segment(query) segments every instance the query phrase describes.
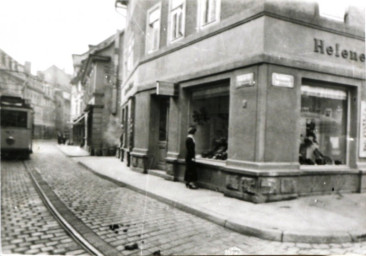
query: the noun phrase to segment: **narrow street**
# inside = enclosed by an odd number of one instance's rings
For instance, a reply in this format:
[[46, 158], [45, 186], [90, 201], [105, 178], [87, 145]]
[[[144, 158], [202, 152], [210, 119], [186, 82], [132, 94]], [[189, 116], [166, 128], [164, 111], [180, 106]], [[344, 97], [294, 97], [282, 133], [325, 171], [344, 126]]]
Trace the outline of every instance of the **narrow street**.
[[[320, 244], [283, 243], [264, 240], [236, 233], [184, 212], [158, 201], [120, 186], [96, 176], [62, 154], [53, 142], [37, 142], [31, 160], [24, 162], [28, 169], [36, 169], [52, 189], [77, 218], [94, 232], [102, 240], [118, 250], [122, 255], [183, 254], [224, 254], [231, 248], [237, 248], [244, 254], [362, 254], [366, 251], [366, 243]], [[2, 247], [3, 253], [37, 254], [41, 253], [50, 254], [65, 254], [69, 255], [86, 254], [62, 229], [43, 205], [22, 162], [3, 161], [1, 170], [2, 174]]]
[[[366, 250], [366, 242], [358, 243], [330, 244], [280, 243], [242, 235], [221, 227], [202, 219], [176, 209], [168, 205], [105, 180], [96, 176], [76, 163], [72, 159], [63, 155], [53, 142], [37, 142], [34, 147], [34, 153], [29, 161], [24, 162], [27, 168], [37, 170], [60, 199], [82, 223], [92, 230], [100, 239], [114, 248], [123, 255], [133, 255], [140, 254], [144, 255], [199, 254], [224, 254], [229, 252], [231, 248], [239, 249], [242, 254], [364, 254]], [[22, 162], [8, 161], [2, 161], [2, 253], [37, 254], [50, 254], [83, 255], [88, 254], [69, 237], [53, 218], [41, 201]]]

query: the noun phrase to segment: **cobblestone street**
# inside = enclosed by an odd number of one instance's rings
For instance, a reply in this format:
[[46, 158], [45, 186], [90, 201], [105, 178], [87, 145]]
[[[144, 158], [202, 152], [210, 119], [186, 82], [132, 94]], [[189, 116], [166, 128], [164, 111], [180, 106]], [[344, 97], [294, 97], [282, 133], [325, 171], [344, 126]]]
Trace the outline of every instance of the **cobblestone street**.
[[68, 236], [60, 225], [54, 219], [39, 197], [25, 168], [22, 162], [8, 161], [6, 162], [2, 161], [1, 165], [1, 183], [2, 187], [1, 194], [1, 227], [2, 249], [2, 254], [25, 254], [29, 255], [34, 254], [50, 254], [87, 255], [85, 251]]
[[[223, 254], [238, 251], [243, 254], [366, 254], [366, 242], [356, 243], [328, 244], [284, 243], [265, 240], [239, 234], [197, 217], [174, 208], [168, 205], [103, 179], [93, 174], [62, 154], [53, 143], [46, 142], [37, 142], [31, 160], [26, 163], [29, 168], [37, 168], [43, 178], [70, 210], [102, 239], [124, 255], [180, 254]], [[2, 237], [3, 253], [50, 254], [85, 253], [61, 230], [43, 205], [32, 185], [28, 175], [20, 163], [12, 162], [3, 164], [2, 169]], [[37, 237], [38, 242], [33, 241], [31, 237]]]

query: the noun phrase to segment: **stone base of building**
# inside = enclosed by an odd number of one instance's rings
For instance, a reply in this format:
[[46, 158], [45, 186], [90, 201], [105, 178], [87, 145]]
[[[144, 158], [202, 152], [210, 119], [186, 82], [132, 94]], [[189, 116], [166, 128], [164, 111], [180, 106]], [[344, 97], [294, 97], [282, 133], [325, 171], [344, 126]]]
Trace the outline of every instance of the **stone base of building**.
[[[261, 203], [293, 199], [298, 197], [316, 195], [322, 195], [338, 193], [360, 193], [366, 190], [366, 171], [362, 171], [334, 166], [334, 170], [322, 170], [308, 169], [304, 170], [300, 168], [296, 170], [280, 170], [276, 171], [270, 170], [251, 170], [228, 166], [223, 162], [218, 161], [210, 164], [203, 162], [197, 161], [198, 181], [199, 186], [205, 188], [223, 193], [226, 196], [232, 197], [256, 203]], [[184, 161], [180, 160], [177, 161], [167, 162], [167, 168], [166, 173], [176, 181], [183, 181], [185, 166]]]
[[90, 154], [90, 155], [95, 156], [115, 156], [116, 154], [116, 148], [114, 147], [108, 148], [96, 147], [91, 146], [87, 147], [87, 149]]
[[130, 156], [131, 166], [130, 166], [132, 170], [140, 172], [146, 174], [148, 173], [148, 161], [147, 150], [145, 150], [139, 149], [141, 150], [134, 149], [134, 151], [130, 152]]

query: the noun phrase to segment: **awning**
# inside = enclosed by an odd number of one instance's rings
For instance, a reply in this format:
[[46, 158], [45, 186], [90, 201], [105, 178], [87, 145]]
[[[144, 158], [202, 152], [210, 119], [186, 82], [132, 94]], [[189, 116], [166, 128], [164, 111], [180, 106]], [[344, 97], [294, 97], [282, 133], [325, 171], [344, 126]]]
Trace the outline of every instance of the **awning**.
[[346, 100], [347, 98], [347, 94], [345, 91], [341, 90], [326, 88], [320, 87], [316, 87], [304, 85], [302, 86], [301, 87], [301, 91], [302, 95], [311, 96], [321, 98], [326, 98], [340, 100]]

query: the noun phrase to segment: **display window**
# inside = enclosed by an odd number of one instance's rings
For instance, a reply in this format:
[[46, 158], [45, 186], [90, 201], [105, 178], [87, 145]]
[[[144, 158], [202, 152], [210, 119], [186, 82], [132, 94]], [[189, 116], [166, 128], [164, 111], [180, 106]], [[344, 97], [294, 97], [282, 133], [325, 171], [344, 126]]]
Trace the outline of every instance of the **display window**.
[[299, 163], [303, 165], [342, 165], [346, 164], [347, 146], [347, 116], [348, 94], [346, 89], [340, 87], [301, 85], [301, 103], [300, 136]]
[[218, 87], [215, 87], [197, 90], [193, 91], [190, 109], [190, 123], [195, 125], [197, 129], [195, 136], [196, 146], [196, 154], [203, 158], [210, 159], [223, 160], [227, 160], [228, 138], [229, 108], [229, 86], [222, 86]]

